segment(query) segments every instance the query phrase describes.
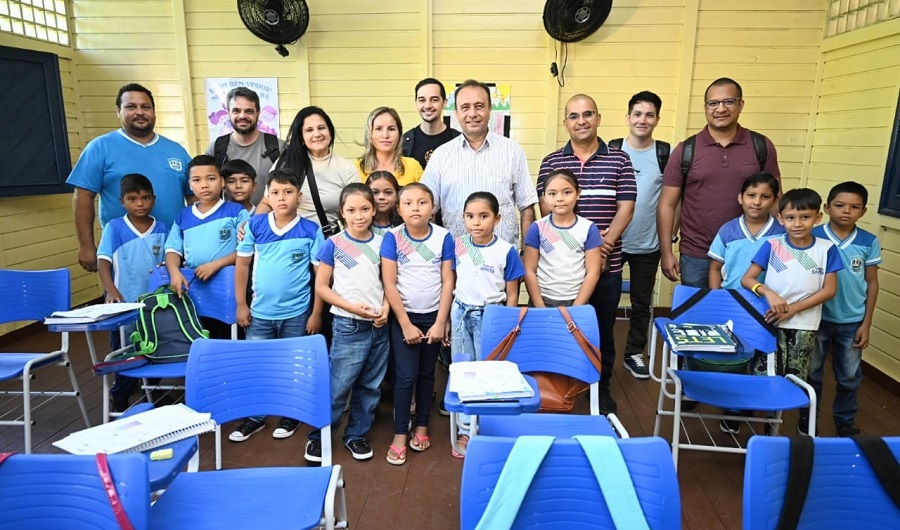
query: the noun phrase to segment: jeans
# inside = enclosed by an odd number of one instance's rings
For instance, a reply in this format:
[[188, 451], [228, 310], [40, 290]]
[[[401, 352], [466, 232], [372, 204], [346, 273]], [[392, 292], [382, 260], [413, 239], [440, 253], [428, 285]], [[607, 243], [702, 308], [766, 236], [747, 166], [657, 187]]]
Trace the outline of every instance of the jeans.
[[[481, 352], [482, 322], [484, 307], [465, 304], [454, 298], [450, 313], [451, 323], [451, 344], [452, 362], [459, 362], [483, 360]], [[469, 435], [467, 426], [469, 422], [468, 415], [460, 413], [458, 420], [458, 435]]]
[[[390, 341], [396, 369], [396, 379], [394, 383], [394, 434], [407, 434], [413, 392], [415, 388], [416, 408], [414, 427], [428, 427], [434, 387], [436, 362], [441, 345], [437, 343], [429, 344], [424, 341], [417, 344], [407, 344], [404, 340], [402, 327], [392, 314], [390, 322]], [[437, 311], [429, 313], [407, 313], [411, 323], [420, 329], [424, 335], [435, 322]]]
[[[345, 444], [355, 439], [362, 439], [368, 432], [374, 420], [375, 410], [381, 398], [380, 386], [385, 375], [389, 350], [389, 332], [387, 326], [375, 328], [372, 321], [362, 320], [333, 314], [333, 335], [330, 353], [331, 388], [332, 399], [331, 410], [331, 424], [334, 429], [339, 425], [349, 394], [350, 396], [350, 410], [348, 422], [342, 439]], [[309, 439], [321, 439], [321, 431], [317, 429], [309, 433]]]
[[656, 276], [660, 261], [660, 251], [646, 254], [635, 254], [623, 253], [623, 261], [628, 263], [630, 272], [630, 297], [632, 314], [630, 319], [625, 351], [625, 357], [642, 354], [648, 339], [647, 333], [651, 317], [651, 311], [652, 299]]
[[809, 366], [809, 382], [816, 392], [818, 404], [821, 408], [821, 399], [823, 383], [823, 368], [829, 352], [829, 344], [831, 345], [832, 363], [836, 384], [836, 392], [833, 408], [833, 418], [836, 426], [853, 425], [858, 408], [857, 394], [863, 378], [861, 367], [862, 350], [853, 346], [855, 335], [860, 326], [861, 322], [840, 324], [821, 321], [816, 338], [816, 346]]
[[709, 288], [709, 278], [710, 258], [699, 258], [688, 256], [681, 254], [679, 259], [680, 265], [680, 277], [682, 285], [701, 288]]
[[[307, 311], [306, 313], [290, 318], [282, 320], [268, 320], [255, 317], [251, 317], [251, 321], [246, 331], [246, 340], [263, 340], [281, 338], [299, 337], [306, 336], [306, 323], [311, 311]], [[260, 422], [265, 422], [265, 416], [255, 416], [248, 419]]]
[[622, 285], [622, 276], [621, 272], [613, 274], [605, 271], [601, 276], [595, 289], [589, 298], [589, 302], [594, 308], [598, 321], [600, 336], [601, 364], [602, 372], [599, 384], [601, 390], [608, 390], [616, 357], [614, 330], [617, 310], [621, 295]]

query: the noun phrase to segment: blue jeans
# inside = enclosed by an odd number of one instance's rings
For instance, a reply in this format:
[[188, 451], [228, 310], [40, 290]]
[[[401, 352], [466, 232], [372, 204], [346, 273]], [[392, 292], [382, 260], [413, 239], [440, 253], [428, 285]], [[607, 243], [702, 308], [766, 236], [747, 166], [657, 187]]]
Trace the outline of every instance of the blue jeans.
[[[451, 353], [453, 362], [459, 362], [483, 360], [481, 352], [482, 322], [484, 306], [467, 305], [454, 298], [450, 313], [451, 323]], [[458, 424], [458, 435], [469, 435], [467, 426], [470, 418], [465, 414], [459, 414]]]
[[833, 418], [836, 426], [852, 425], [858, 410], [857, 395], [863, 378], [861, 367], [862, 350], [853, 346], [855, 336], [861, 322], [840, 324], [827, 322], [822, 320], [816, 338], [816, 344], [810, 364], [809, 375], [809, 382], [816, 392], [818, 405], [821, 407], [824, 365], [829, 352], [829, 344], [831, 345], [832, 363], [836, 384], [836, 392], [833, 408]]
[[[435, 369], [438, 355], [441, 347], [440, 343], [430, 344], [424, 341], [418, 344], [407, 344], [404, 340], [403, 331], [398, 321], [392, 315], [390, 321], [390, 340], [396, 368], [396, 379], [394, 385], [394, 434], [407, 434], [410, 417], [410, 407], [414, 390], [417, 405], [414, 422], [415, 427], [427, 427], [429, 423], [435, 377]], [[435, 322], [438, 311], [428, 313], [407, 313], [411, 323], [419, 328], [424, 335]]]
[[[246, 330], [246, 340], [263, 340], [281, 338], [299, 337], [306, 336], [306, 323], [310, 314], [310, 310], [300, 315], [290, 318], [282, 320], [268, 320], [255, 317], [251, 317], [251, 321]], [[265, 422], [265, 416], [255, 416], [248, 419], [260, 422]]]
[[679, 258], [680, 274], [681, 283], [686, 286], [702, 288], [709, 288], [709, 278], [710, 258], [700, 258], [688, 256], [681, 254]]
[[[372, 321], [362, 320], [333, 314], [333, 335], [330, 353], [331, 387], [332, 402], [331, 409], [331, 424], [334, 429], [339, 425], [348, 398], [350, 394], [350, 414], [343, 438], [344, 443], [357, 439], [361, 439], [367, 434], [374, 420], [375, 410], [381, 398], [380, 386], [385, 375], [389, 350], [389, 334], [387, 325], [376, 329]], [[309, 433], [309, 439], [321, 439], [321, 431], [317, 429]]]

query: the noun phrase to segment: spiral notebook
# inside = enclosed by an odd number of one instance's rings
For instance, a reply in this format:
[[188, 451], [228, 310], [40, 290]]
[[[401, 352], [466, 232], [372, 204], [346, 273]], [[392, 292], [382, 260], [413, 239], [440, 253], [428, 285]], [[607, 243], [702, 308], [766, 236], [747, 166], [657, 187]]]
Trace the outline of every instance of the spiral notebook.
[[140, 452], [159, 447], [200, 434], [215, 430], [216, 424], [209, 413], [200, 413], [183, 404], [175, 404], [153, 409], [108, 423], [75, 432], [56, 442], [52, 445], [73, 454], [90, 455], [103, 452], [109, 454], [117, 453]]

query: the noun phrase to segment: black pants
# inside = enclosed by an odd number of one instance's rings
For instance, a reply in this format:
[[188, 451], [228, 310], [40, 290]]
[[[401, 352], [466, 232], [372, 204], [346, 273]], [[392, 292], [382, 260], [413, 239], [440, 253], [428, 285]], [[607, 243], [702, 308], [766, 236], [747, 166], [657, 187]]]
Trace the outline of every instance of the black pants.
[[[407, 434], [410, 415], [410, 409], [414, 388], [416, 401], [416, 411], [413, 424], [415, 427], [428, 426], [435, 379], [435, 370], [438, 354], [441, 347], [440, 343], [429, 344], [425, 341], [410, 345], [405, 342], [401, 326], [392, 315], [390, 321], [390, 333], [391, 353], [395, 360], [396, 376], [394, 383], [394, 434]], [[435, 322], [437, 311], [423, 314], [408, 313], [411, 322], [425, 334]]]
[[601, 276], [595, 289], [589, 298], [589, 302], [594, 308], [598, 321], [600, 336], [601, 363], [602, 371], [600, 382], [601, 389], [608, 389], [616, 357], [614, 331], [617, 310], [621, 295], [622, 285], [622, 276], [621, 272], [613, 274], [605, 271]]
[[625, 350], [626, 357], [642, 353], [648, 340], [647, 331], [652, 316], [650, 311], [657, 272], [660, 260], [660, 251], [646, 254], [635, 254], [623, 253], [623, 261], [629, 265], [630, 275], [630, 287], [631, 315]]

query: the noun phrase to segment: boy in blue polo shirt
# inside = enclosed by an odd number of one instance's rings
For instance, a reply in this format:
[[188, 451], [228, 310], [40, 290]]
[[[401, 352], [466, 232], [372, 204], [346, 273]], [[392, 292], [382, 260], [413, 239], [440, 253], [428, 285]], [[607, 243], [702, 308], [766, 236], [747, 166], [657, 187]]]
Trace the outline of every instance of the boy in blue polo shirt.
[[[267, 192], [272, 212], [253, 216], [245, 226], [245, 235], [238, 248], [235, 275], [235, 290], [238, 324], [246, 327], [246, 340], [260, 340], [302, 336], [318, 332], [321, 325], [321, 298], [312, 299], [312, 280], [311, 267], [318, 267], [317, 256], [325, 240], [318, 224], [298, 216], [297, 209], [302, 197], [299, 177], [293, 170], [277, 169], [270, 172]], [[250, 417], [228, 436], [232, 442], [243, 442], [265, 426], [265, 417]], [[300, 421], [285, 417], [280, 420], [272, 435], [277, 439], [289, 438], [298, 427]], [[251, 258], [255, 258], [252, 277], [252, 302], [248, 308], [247, 295]]]
[[878, 266], [882, 261], [880, 244], [875, 235], [858, 227], [856, 223], [866, 212], [868, 193], [865, 187], [855, 182], [844, 182], [833, 187], [829, 192], [825, 210], [829, 217], [829, 223], [814, 227], [813, 234], [817, 237], [830, 240], [838, 249], [844, 268], [838, 272], [837, 295], [823, 305], [822, 318], [816, 338], [816, 345], [810, 366], [810, 382], [817, 394], [817, 402], [820, 406], [823, 381], [823, 369], [830, 345], [836, 385], [836, 394], [833, 406], [833, 416], [838, 436], [850, 436], [861, 433], [853, 421], [858, 410], [857, 393], [862, 380], [861, 363], [862, 351], [867, 345], [879, 288], [878, 277]]

